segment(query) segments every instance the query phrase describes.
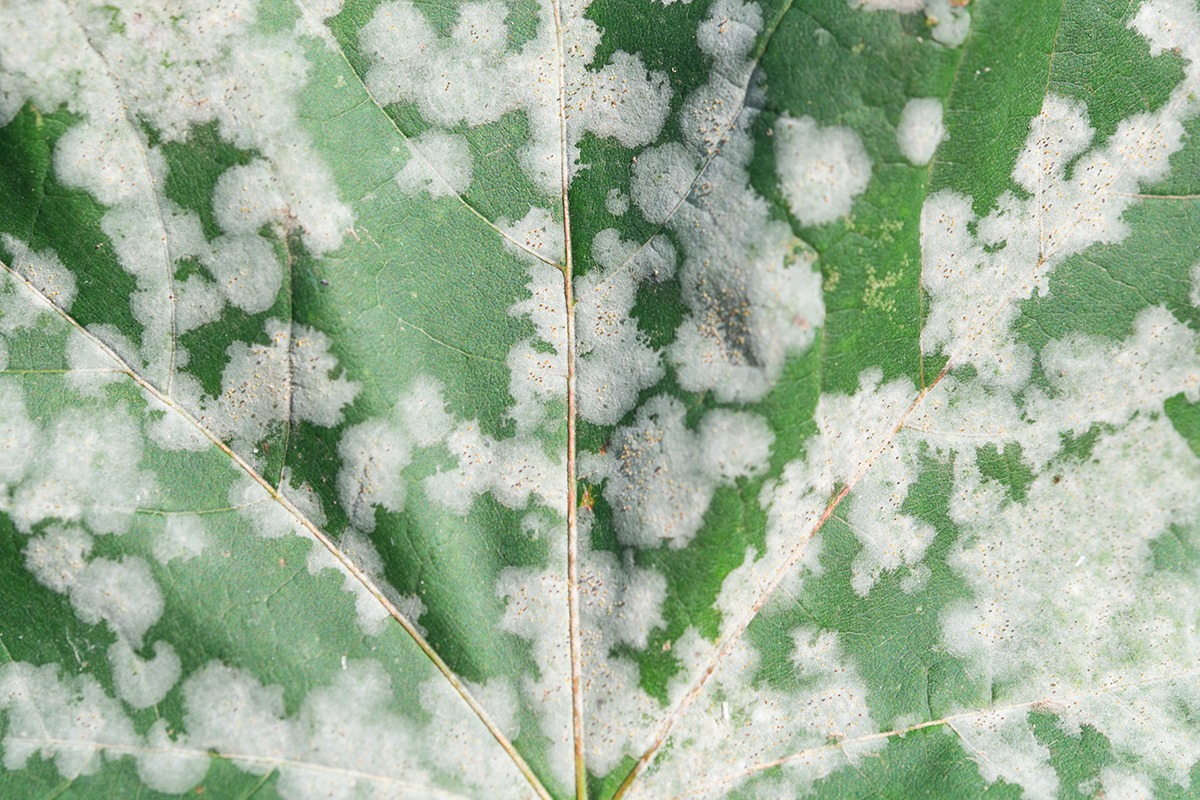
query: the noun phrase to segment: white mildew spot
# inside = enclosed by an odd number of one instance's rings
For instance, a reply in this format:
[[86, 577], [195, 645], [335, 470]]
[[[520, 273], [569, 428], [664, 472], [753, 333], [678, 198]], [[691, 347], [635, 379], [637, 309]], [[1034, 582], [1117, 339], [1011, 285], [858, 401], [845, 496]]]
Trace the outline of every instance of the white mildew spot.
[[[19, 384], [8, 380], [0, 380], [0, 488], [4, 493], [0, 497], [6, 497], [9, 485], [19, 482], [32, 462], [36, 462], [36, 450], [39, 431], [36, 425], [30, 420], [24, 401], [24, 396]], [[1, 500], [0, 505], [6, 511], [10, 510]]]
[[[212, 446], [210, 439], [192, 422], [149, 392], [143, 394], [147, 408], [145, 415], [145, 430], [148, 437], [154, 444], [165, 451], [174, 452], [184, 451], [199, 452]], [[194, 381], [180, 381], [177, 387], [183, 386], [192, 388], [191, 397], [200, 396], [199, 382]]]
[[[266, 160], [231, 169], [217, 185], [214, 208], [219, 225], [230, 235], [252, 235], [268, 220], [282, 236], [286, 227], [298, 228], [309, 251], [318, 256], [339, 247], [353, 217], [298, 116], [298, 106], [309, 66], [293, 33], [257, 34], [256, 9], [242, 0], [188, 0], [172, 6], [136, 1], [116, 5], [70, 7], [22, 2], [8, 4], [0, 13], [4, 28], [12, 33], [0, 46], [0, 64], [5, 90], [0, 103], [0, 119], [7, 121], [30, 99], [46, 111], [63, 107], [83, 120], [58, 139], [53, 157], [56, 175], [63, 184], [87, 191], [108, 208], [100, 222], [122, 267], [138, 281], [129, 305], [142, 330], [136, 369], [164, 386], [187, 357], [176, 341], [178, 334], [216, 318], [212, 297], [193, 283], [185, 296], [191, 306], [176, 316], [175, 271], [180, 264], [209, 250], [196, 214], [182, 210], [164, 195], [167, 166], [158, 146], [150, 146], [147, 128], [159, 142], [185, 141], [194, 125], [213, 124], [222, 138], [240, 149], [258, 151]], [[279, 267], [256, 256], [210, 263], [234, 304], [259, 311], [272, 305], [264, 295], [279, 286]]]
[[1118, 798], [1125, 800], [1154, 800], [1155, 794], [1153, 785], [1147, 776], [1134, 774], [1111, 766], [1103, 769], [1100, 774], [1099, 786], [1089, 786], [1090, 794], [1095, 794], [1097, 789], [1102, 789], [1105, 797]]
[[[785, 690], [760, 681], [760, 654], [740, 640], [710, 675], [707, 690], [672, 732], [667, 744], [673, 754], [644, 775], [628, 795], [635, 800], [685, 795], [703, 800], [725, 798], [746, 779], [745, 767], [806, 750], [821, 751], [804, 760], [789, 761], [782, 767], [788, 788], [783, 797], [803, 796], [804, 790], [833, 771], [884, 747], [883, 740], [828, 750], [827, 744], [876, 733], [877, 729], [866, 704], [867, 686], [842, 654], [837, 634], [800, 628], [792, 631], [794, 684]], [[667, 689], [673, 702], [677, 702], [695, 674], [709, 663], [713, 647], [691, 629], [671, 647], [685, 667]]]
[[212, 281], [199, 274], [193, 274], [184, 280], [175, 283], [175, 331], [178, 336], [218, 320], [225, 305], [225, 298], [218, 286]]
[[[620, 646], [645, 649], [651, 630], [665, 626], [662, 608], [666, 595], [666, 579], [654, 570], [637, 567], [629, 560], [590, 547], [591, 511], [579, 510], [581, 632], [583, 660], [583, 692], [592, 711], [585, 719], [589, 770], [596, 776], [608, 774], [626, 756], [634, 757], [648, 745], [658, 705], [639, 685], [639, 670], [633, 659], [612, 652]], [[538, 667], [538, 677], [526, 677], [521, 685], [528, 699], [545, 711], [538, 720], [552, 747], [551, 765], [557, 780], [568, 786], [572, 778], [572, 735], [570, 715], [551, 711], [570, 707], [570, 670], [565, 539], [547, 515], [531, 514], [523, 521], [527, 529], [551, 536], [552, 552], [547, 568], [505, 568], [497, 585], [497, 593], [507, 600], [502, 628], [530, 641]]]
[[177, 393], [207, 428], [223, 439], [230, 441], [253, 461], [253, 448], [275, 424], [309, 422], [322, 427], [333, 427], [341, 421], [342, 411], [359, 393], [361, 386], [341, 375], [335, 356], [330, 352], [331, 342], [326, 335], [305, 325], [291, 325], [271, 318], [263, 327], [270, 343], [265, 345], [236, 342], [225, 351], [229, 360], [222, 374], [222, 392], [216, 397], [199, 397], [199, 385], [181, 379], [177, 384]]
[[683, 249], [684, 258], [679, 270], [683, 300], [689, 311], [667, 353], [682, 387], [690, 391], [711, 391], [723, 402], [750, 402], [764, 397], [781, 374], [786, 356], [806, 350], [825, 316], [818, 272], [813, 269], [814, 256], [797, 250], [797, 243], [788, 225], [771, 217], [767, 202], [750, 188], [747, 168], [754, 151], [749, 130], [757, 113], [745, 98], [757, 98], [762, 91], [752, 84], [755, 65], [750, 53], [763, 20], [759, 7], [739, 0], [718, 0], [696, 33], [700, 48], [715, 60], [710, 80], [686, 98], [679, 116], [685, 143], [669, 143], [643, 152], [633, 164], [630, 191], [634, 202], [650, 222], [667, 225]]
[[[343, 577], [342, 590], [354, 596], [357, 621], [361, 630], [368, 635], [377, 635], [383, 632], [391, 619], [390, 612], [367, 587], [364, 583], [352, 574], [322, 543], [314, 541], [307, 557], [307, 568], [310, 574], [316, 575], [326, 570], [334, 570]], [[345, 556], [381, 586], [386, 586], [382, 580], [383, 563], [377, 551], [364, 534], [349, 527], [343, 535], [340, 547]]]
[[125, 380], [126, 374], [119, 370], [112, 358], [97, 345], [95, 339], [118, 345], [114, 349], [119, 352], [136, 351], [132, 343], [112, 325], [94, 324], [87, 329], [90, 336], [75, 328], [68, 334], [66, 357], [70, 371], [64, 375], [65, 383], [79, 393], [93, 397], [102, 397], [104, 387]]
[[990, 712], [953, 724], [953, 729], [979, 768], [980, 776], [991, 785], [1001, 778], [1008, 784], [1021, 786], [1023, 798], [1030, 800], [1053, 800], [1058, 797], [1059, 780], [1054, 768], [1049, 764], [1050, 750], [1038, 741], [1027, 719], [1027, 710], [1021, 709]]
[[191, 746], [186, 735], [178, 733], [172, 734], [168, 732], [168, 725], [166, 719], [158, 719], [146, 734], [146, 750], [137, 756], [138, 775], [149, 789], [167, 794], [182, 794], [194, 788], [205, 776], [212, 760], [209, 755]]
[[120, 637], [134, 646], [139, 647], [147, 630], [159, 620], [165, 607], [163, 595], [147, 562], [137, 556], [124, 556], [119, 560], [101, 558], [93, 559], [74, 577], [68, 591], [77, 616], [86, 623], [94, 624], [103, 621]]
[[162, 533], [156, 536], [152, 544], [152, 552], [154, 557], [160, 564], [167, 565], [174, 561], [187, 562], [201, 554], [210, 544], [210, 537], [202, 519], [199, 515], [187, 513], [177, 513], [168, 516]]
[[50, 249], [36, 253], [23, 242], [7, 234], [2, 234], [0, 240], [10, 255], [7, 265], [37, 291], [30, 292], [28, 286], [12, 279], [6, 272], [0, 279], [0, 333], [7, 333], [32, 326], [40, 316], [52, 310], [50, 304], [69, 311], [77, 291], [74, 276]]
[[796, 119], [783, 115], [773, 125], [776, 168], [782, 189], [793, 214], [802, 225], [818, 225], [834, 221], [850, 212], [854, 201], [867, 188], [871, 173], [871, 161], [857, 133], [846, 127], [823, 127], [810, 117]]
[[[378, 775], [415, 787], [436, 785], [438, 773], [456, 780], [477, 795], [514, 800], [522, 795], [522, 780], [508, 756], [494, 746], [489, 734], [440, 677], [423, 684], [422, 703], [434, 716], [427, 727], [396, 713], [391, 681], [381, 665], [373, 661], [349, 661], [327, 685], [311, 690], [294, 716], [286, 713], [281, 686], [265, 686], [245, 671], [212, 662], [187, 679], [183, 687], [186, 735], [193, 747], [231, 754], [236, 767], [255, 775], [278, 771], [277, 789], [284, 800], [305, 800], [409, 793], [413, 790], [355, 775]], [[500, 699], [502, 691], [492, 689], [488, 696]], [[496, 753], [492, 758], [480, 758], [482, 752]], [[252, 756], [258, 760], [238, 759], [235, 755]]]
[[154, 656], [148, 660], [138, 656], [125, 640], [121, 639], [108, 648], [108, 656], [113, 672], [114, 686], [119, 697], [133, 708], [148, 708], [160, 702], [181, 677], [181, 662], [173, 647], [165, 641], [158, 641], [153, 645]]
[[153, 475], [141, 469], [143, 442], [140, 428], [125, 409], [118, 407], [99, 411], [71, 408], [54, 419], [40, 435], [33, 451], [29, 453], [23, 482], [16, 487], [6, 508], [18, 530], [28, 533], [41, 521], [55, 519], [65, 522], [84, 522], [93, 533], [125, 532], [137, 507], [157, 491]]
[[619, 217], [623, 216], [629, 209], [629, 197], [619, 189], [614, 187], [608, 191], [605, 202], [607, 211], [614, 216]]
[[428, 447], [445, 440], [454, 425], [454, 420], [446, 410], [441, 384], [429, 376], [419, 375], [413, 381], [405, 395], [400, 398], [395, 410], [401, 423], [419, 447]]
[[252, 233], [235, 236], [222, 236], [215, 239], [202, 257], [202, 261], [227, 301], [234, 306], [250, 314], [258, 314], [272, 307], [282, 285], [283, 273], [274, 247], [265, 239]]
[[639, 282], [646, 280], [661, 281], [672, 276], [675, 269], [676, 254], [665, 236], [655, 236], [643, 247], [622, 240], [615, 229], [605, 229], [593, 239], [593, 257], [600, 268], [575, 280], [575, 297], [578, 412], [588, 422], [606, 425], [616, 424], [634, 406], [639, 392], [656, 384], [665, 375], [660, 352], [650, 347], [631, 315]]
[[512, 509], [523, 509], [533, 496], [543, 505], [560, 513], [566, 504], [565, 453], [550, 454], [537, 437], [519, 437], [499, 441], [483, 433], [476, 421], [461, 422], [448, 436], [446, 446], [457, 461], [457, 468], [436, 473], [422, 481], [427, 496], [458, 515], [467, 515], [476, 497], [489, 492], [502, 504]]
[[[587, 67], [594, 61], [601, 33], [595, 22], [585, 17], [586, 1], [565, 10], [571, 23], [564, 31], [564, 50], [560, 56], [552, 3], [539, 3], [537, 35], [517, 48], [511, 47], [505, 18], [509, 8], [498, 2], [469, 2], [459, 8], [457, 23], [449, 36], [440, 36], [417, 6], [408, 0], [393, 0], [380, 5], [360, 33], [360, 42], [371, 63], [364, 82], [380, 103], [414, 102], [428, 123], [446, 128], [464, 125], [474, 127], [497, 120], [506, 113], [523, 109], [530, 125], [530, 139], [517, 155], [525, 174], [543, 191], [553, 194], [562, 190], [562, 120], [559, 113], [558, 76], [560, 60], [564, 58], [566, 126], [569, 169], [579, 169], [578, 142], [586, 132], [615, 139], [626, 147], [644, 146], [656, 138], [668, 114], [671, 91], [664, 72], [648, 72], [639, 56], [617, 51], [594, 72]], [[456, 164], [452, 164], [450, 176], [442, 174], [437, 182], [453, 186]], [[436, 172], [441, 165], [431, 160], [424, 166]]]
[[[18, 37], [3, 53], [9, 88], [6, 112], [11, 115], [22, 98], [34, 97], [44, 109], [65, 105], [103, 133], [114, 127], [124, 131], [127, 145], [137, 126], [126, 123], [126, 116], [146, 122], [168, 141], [184, 140], [193, 125], [215, 122], [222, 137], [240, 148], [259, 151], [272, 165], [289, 210], [304, 231], [306, 245], [317, 254], [339, 247], [352, 212], [338, 200], [336, 187], [298, 117], [298, 98], [305, 85], [308, 66], [292, 34], [263, 35], [255, 32], [256, 9], [244, 0], [190, 1], [169, 9], [155, 3], [132, 2], [115, 9], [39, 10], [40, 15], [14, 8], [9, 22], [27, 35]], [[144, 145], [130, 147], [124, 156], [117, 152], [115, 134], [90, 134], [95, 143], [85, 155], [109, 155], [110, 164], [97, 158], [80, 158], [72, 164], [82, 179], [118, 191], [130, 183], [119, 169], [122, 158], [141, 157]], [[79, 45], [80, 36], [87, 35], [91, 48]], [[175, 24], [181, 18], [197, 20], [193, 25]], [[97, 195], [107, 205], [113, 201]]]
[[[969, 198], [943, 190], [928, 199], [922, 214], [923, 286], [932, 298], [921, 345], [928, 352], [942, 350], [957, 364], [971, 363], [985, 382], [1015, 391], [1028, 380], [1032, 353], [1017, 342], [1010, 328], [1021, 309], [1015, 300], [1049, 292], [1049, 273], [1066, 259], [1095, 244], [1121, 241], [1129, 231], [1121, 216], [1137, 201], [1138, 188], [1167, 175], [1169, 157], [1183, 146], [1183, 121], [1200, 111], [1196, 98], [1200, 83], [1200, 26], [1195, 9], [1175, 15], [1175, 3], [1147, 2], [1137, 12], [1130, 26], [1152, 39], [1152, 53], [1176, 47], [1188, 63], [1183, 79], [1160, 108], [1125, 119], [1106, 143], [1088, 149], [1094, 137], [1083, 104], [1054, 94], [1047, 95], [1041, 114], [1031, 122], [1029, 134], [1014, 171], [1014, 178], [1027, 194], [1004, 193], [993, 212], [981, 219], [974, 215]], [[1159, 22], [1165, 13], [1176, 21], [1165, 29]]]
[[338, 474], [337, 483], [340, 501], [352, 525], [368, 533], [375, 529], [375, 508], [380, 507], [393, 512], [403, 511], [408, 482], [401, 473], [411, 463], [412, 447], [404, 433], [398, 426], [382, 420], [371, 420], [350, 428], [344, 433], [338, 447], [338, 451], [342, 464]]
[[119, 560], [103, 558], [88, 559], [93, 544], [91, 536], [78, 527], [49, 526], [45, 532], [30, 539], [24, 549], [26, 567], [39, 582], [53, 591], [68, 594], [78, 618], [89, 624], [104, 622], [123, 641], [134, 647], [140, 647], [145, 632], [158, 621], [164, 609], [164, 599], [149, 565], [138, 556], [124, 556]]
[[622, 545], [653, 548], [665, 543], [677, 548], [685, 546], [697, 534], [714, 491], [720, 486], [733, 484], [737, 479], [758, 474], [766, 469], [773, 436], [762, 418], [750, 413], [721, 410], [712, 411], [702, 420], [696, 433], [685, 427], [686, 410], [677, 399], [659, 395], [640, 406], [633, 424], [615, 430], [605, 455], [589, 454], [582, 458], [582, 472], [592, 480], [605, 482], [604, 496], [612, 508], [614, 528]]
[[565, 236], [561, 222], [555, 220], [552, 212], [547, 209], [531, 206], [525, 217], [512, 223], [502, 218], [496, 223], [506, 238], [505, 245], [517, 256], [527, 255], [523, 250], [510, 243], [516, 242], [552, 262], [560, 262], [564, 258]]
[[7, 716], [3, 742], [3, 763], [6, 770], [24, 769], [33, 755], [53, 760], [60, 775], [69, 780], [99, 772], [106, 758], [102, 745], [136, 745], [139, 739], [119, 702], [107, 696], [96, 680], [89, 675], [60, 676], [60, 667], [54, 663], [38, 667], [26, 662], [10, 662], [0, 667], [0, 708]]
[[931, 35], [935, 41], [948, 47], [958, 47], [964, 43], [970, 31], [970, 13], [966, 7], [950, 0], [849, 0], [851, 7], [869, 11], [883, 11], [890, 10], [905, 14], [924, 12], [926, 24], [931, 27]]
[[1039, 424], [1019, 438], [1034, 463], [1042, 464], [1056, 453], [1060, 444], [1057, 435], [1066, 432], [1081, 435], [1095, 424], [1119, 426], [1132, 418], [1136, 413], [1160, 410], [1166, 399], [1181, 392], [1193, 403], [1200, 401], [1200, 336], [1159, 305], [1142, 310], [1135, 320], [1133, 333], [1122, 342], [1075, 334], [1050, 342], [1041, 352], [1040, 359], [1051, 393], [1035, 387], [1026, 393], [1025, 414]]
[[[1106, 736], [1115, 750], [1137, 758], [1147, 771], [1187, 785], [1189, 767], [1200, 758], [1200, 747], [1181, 709], [1197, 707], [1188, 680], [1145, 686], [1146, 680], [1194, 670], [1195, 655], [1177, 635], [1200, 598], [1188, 575], [1154, 570], [1149, 544], [1177, 527], [1191, 530], [1200, 520], [1200, 462], [1166, 419], [1143, 414], [1111, 433], [1102, 433], [1087, 460], [1066, 456], [1034, 480], [1023, 503], [1008, 500], [1003, 486], [982, 477], [973, 465], [957, 464], [950, 514], [964, 534], [948, 561], [974, 591], [974, 599], [953, 604], [941, 613], [946, 646], [969, 663], [974, 674], [991, 682], [997, 700], [1047, 699], [1071, 728], [1090, 723]], [[1123, 683], [1130, 686], [1115, 703], [1112, 695]], [[1132, 699], [1140, 708], [1132, 715], [1125, 704]]]
[[395, 178], [403, 194], [412, 196], [423, 192], [434, 198], [462, 195], [469, 189], [473, 174], [471, 154], [464, 136], [448, 134], [438, 129], [431, 129], [409, 141], [410, 156], [408, 161]]
[[[500, 751], [479, 724], [478, 719], [446, 680], [438, 677], [421, 684], [421, 706], [431, 715], [432, 723], [421, 731], [423, 752], [438, 754], [436, 762], [448, 775], [461, 776], [460, 780], [478, 792], [476, 796], [501, 800], [522, 800], [529, 795], [507, 756]], [[505, 736], [512, 740], [521, 732], [517, 695], [510, 682], [502, 678], [493, 678], [486, 685], [467, 684], [469, 690], [487, 711], [492, 721]]]
[[219, 226], [229, 236], [240, 236], [257, 234], [268, 223], [280, 218], [285, 211], [285, 201], [280, 193], [279, 181], [268, 162], [257, 159], [243, 165], [236, 165], [223, 172], [215, 185], [212, 203], [215, 218]]
[[93, 538], [82, 529], [74, 527], [50, 526], [40, 535], [30, 540], [24, 551], [26, 566], [38, 582], [58, 593], [67, 593], [87, 565], [87, 559], [93, 547]]
[[946, 131], [943, 121], [943, 107], [941, 101], [935, 98], [916, 98], [908, 101], [902, 111], [896, 133], [897, 144], [902, 154], [914, 165], [923, 166], [929, 163], [937, 147], [946, 136]]
[[[243, 476], [230, 487], [228, 497], [230, 505], [238, 510], [239, 515], [249, 522], [255, 535], [265, 538], [275, 538], [292, 535], [303, 537], [307, 536], [305, 529], [293, 515], [270, 495], [262, 485], [249, 476]], [[321, 515], [310, 520], [319, 526], [325, 523], [325, 516]]]

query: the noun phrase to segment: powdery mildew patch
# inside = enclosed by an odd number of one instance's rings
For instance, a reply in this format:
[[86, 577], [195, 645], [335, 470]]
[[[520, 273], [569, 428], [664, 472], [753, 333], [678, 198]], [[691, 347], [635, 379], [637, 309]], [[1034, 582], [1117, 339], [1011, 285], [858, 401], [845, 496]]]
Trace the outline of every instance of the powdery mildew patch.
[[897, 144], [903, 156], [916, 166], [923, 166], [929, 163], [937, 147], [946, 136], [946, 131], [943, 121], [943, 109], [942, 102], [935, 98], [915, 98], [908, 101], [902, 111], [896, 133]]
[[970, 13], [967, 7], [949, 0], [849, 0], [850, 7], [867, 11], [895, 11], [903, 14], [924, 13], [927, 25], [931, 26], [931, 37], [937, 42], [948, 47], [959, 47], [965, 42], [970, 30]]
[[[950, 564], [974, 588], [975, 598], [947, 609], [942, 619], [945, 642], [1009, 710], [977, 713], [966, 708], [953, 724], [967, 755], [979, 762], [982, 778], [1020, 784], [1028, 797], [1055, 797], [1059, 786], [1048, 749], [1033, 737], [1026, 715], [1030, 703], [1054, 712], [1069, 734], [1091, 724], [1107, 737], [1119, 759], [1138, 764], [1157, 779], [1188, 785], [1190, 768], [1200, 757], [1190, 723], [1195, 714], [1194, 591], [1185, 575], [1156, 570], [1148, 548], [1154, 539], [1197, 524], [1196, 458], [1163, 414], [1163, 401], [1177, 394], [1200, 401], [1200, 344], [1195, 333], [1158, 306], [1143, 310], [1124, 342], [1071, 335], [1035, 354], [1019, 343], [1013, 328], [1019, 300], [1047, 290], [1050, 272], [1069, 256], [1128, 235], [1122, 216], [1141, 187], [1165, 177], [1168, 157], [1182, 147], [1182, 121], [1195, 115], [1200, 14], [1183, 3], [1149, 0], [1134, 16], [1130, 26], [1148, 38], [1153, 54], [1175, 48], [1188, 63], [1184, 78], [1163, 106], [1123, 121], [1109, 141], [1093, 146], [1085, 108], [1077, 102], [1051, 94], [1032, 126], [1013, 178], [1022, 190], [1004, 195], [993, 213], [977, 219], [967, 197], [943, 192], [928, 198], [922, 223], [923, 279], [932, 299], [922, 345], [950, 356], [950, 371], [924, 396], [906, 378], [882, 384], [878, 371], [864, 370], [856, 394], [822, 396], [817, 411], [819, 433], [762, 497], [769, 510], [768, 545], [727, 578], [720, 597], [725, 636], [740, 637], [748, 608], [770, 588], [796, 594], [806, 572], [816, 571], [819, 541], [807, 544], [837, 485], [852, 485], [846, 518], [863, 547], [852, 567], [852, 586], [865, 596], [884, 571], [909, 570], [901, 588], [918, 592], [929, 571], [920, 563], [933, 531], [901, 508], [919, 472], [918, 456], [952, 459], [956, 475], [951, 515], [962, 533]], [[717, 676], [745, 645], [735, 637], [719, 659], [699, 658], [694, 675], [715, 663], [717, 671], [671, 730], [662, 757], [643, 776], [645, 791], [663, 774], [661, 794], [678, 793], [698, 774], [722, 774], [721, 755], [692, 759], [727, 691]], [[1025, 500], [1017, 502], [974, 466], [978, 446], [1016, 442], [1036, 476]], [[1089, 457], [1063, 455], [1063, 435], [1100, 430]], [[808, 784], [800, 778], [786, 783], [765, 779], [759, 788], [792, 798]], [[748, 763], [811, 755], [804, 746], [792, 751], [764, 747]], [[1128, 773], [1114, 768], [1103, 777], [1105, 792], [1131, 786]], [[730, 789], [748, 777], [743, 761], [711, 795]], [[1045, 383], [1031, 384], [1035, 364]]]
[[859, 137], [853, 130], [843, 127], [821, 127], [810, 117], [793, 118], [783, 114], [773, 125], [776, 167], [782, 189], [793, 214], [802, 225], [816, 225], [831, 222], [849, 213], [855, 200], [868, 186], [871, 172], [871, 161]]
[[[458, 21], [449, 36], [439, 36], [418, 6], [407, 0], [394, 0], [380, 5], [358, 36], [372, 63], [364, 81], [369, 91], [383, 104], [403, 101], [415, 104], [426, 121], [443, 129], [463, 125], [474, 127], [491, 122], [512, 111], [523, 110], [530, 127], [530, 138], [517, 155], [528, 178], [548, 195], [557, 195], [563, 187], [562, 145], [563, 123], [559, 111], [559, 62], [565, 81], [566, 130], [569, 172], [580, 169], [578, 143], [586, 132], [616, 140], [626, 147], [644, 146], [656, 138], [667, 115], [671, 92], [665, 73], [647, 70], [640, 57], [618, 50], [596, 69], [590, 69], [602, 34], [597, 24], [584, 16], [588, 0], [565, 3], [561, 12], [567, 20], [560, 54], [553, 7], [548, 0], [539, 3], [537, 35], [518, 48], [510, 45], [507, 23], [508, 7], [493, 0], [465, 3], [458, 11]], [[470, 155], [461, 148], [452, 155], [426, 159], [420, 138], [413, 148], [414, 158], [424, 162], [420, 168], [439, 193], [457, 192], [471, 172]], [[406, 166], [399, 177], [402, 187], [408, 183]]]
[[[263, 224], [298, 226], [308, 251], [318, 255], [339, 248], [352, 217], [297, 115], [297, 97], [306, 80], [307, 66], [293, 33], [266, 35], [256, 32], [256, 5], [243, 0], [195, 1], [168, 7], [153, 3], [10, 4], [3, 13], [8, 36], [0, 47], [0, 66], [6, 87], [0, 106], [0, 119], [10, 120], [28, 100], [47, 110], [63, 107], [83, 119], [58, 140], [54, 153], [54, 173], [63, 184], [86, 191], [109, 209], [100, 222], [124, 270], [138, 281], [130, 306], [143, 331], [135, 366], [167, 388], [188, 357], [178, 346], [178, 334], [215, 320], [225, 302], [254, 313], [270, 307], [281, 284], [280, 266], [271, 246], [257, 235]], [[214, 123], [221, 137], [238, 148], [260, 152], [265, 159], [231, 169], [220, 181], [214, 198], [216, 216], [226, 235], [207, 244], [195, 214], [182, 210], [165, 197], [166, 162], [158, 148], [150, 146], [141, 126], [150, 126], [161, 141], [185, 141], [193, 125]], [[193, 275], [176, 290], [174, 272], [185, 258], [203, 261], [212, 280]]]
[[715, 62], [709, 81], [684, 100], [679, 117], [684, 139], [642, 151], [632, 168], [631, 197], [647, 221], [666, 225], [684, 250], [679, 270], [683, 301], [689, 312], [667, 353], [679, 383], [686, 391], [711, 391], [723, 402], [750, 402], [763, 398], [780, 376], [786, 356], [807, 350], [824, 318], [819, 277], [810, 254], [800, 250], [789, 225], [770, 217], [766, 201], [748, 186], [747, 168], [754, 149], [750, 130], [761, 89], [752, 83], [755, 64], [749, 55], [763, 23], [759, 6], [735, 0], [718, 0], [698, 30], [698, 45]]

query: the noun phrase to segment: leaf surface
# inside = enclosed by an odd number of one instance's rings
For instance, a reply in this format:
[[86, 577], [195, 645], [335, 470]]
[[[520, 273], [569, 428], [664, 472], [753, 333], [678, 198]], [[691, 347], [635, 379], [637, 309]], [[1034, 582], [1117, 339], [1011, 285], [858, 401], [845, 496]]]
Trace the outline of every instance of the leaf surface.
[[1063, 3], [926, 0], [480, 2], [180, 0], [174, 3], [0, 2], [0, 142], [0, 717], [5, 796], [379, 798], [1189, 797], [1198, 788], [1196, 531], [1200, 517], [1200, 311], [1200, 11], [1191, 0]]

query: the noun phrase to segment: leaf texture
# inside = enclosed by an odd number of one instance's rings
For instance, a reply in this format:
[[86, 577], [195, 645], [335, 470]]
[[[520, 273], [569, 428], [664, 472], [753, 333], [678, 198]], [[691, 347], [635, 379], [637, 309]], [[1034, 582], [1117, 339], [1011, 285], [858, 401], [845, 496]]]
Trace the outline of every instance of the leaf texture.
[[419, 0], [0, 0], [0, 321], [0, 743], [3, 797], [558, 798], [1187, 798], [1200, 788], [1197, 538], [1200, 505], [1200, 11], [1193, 0], [972, 0]]

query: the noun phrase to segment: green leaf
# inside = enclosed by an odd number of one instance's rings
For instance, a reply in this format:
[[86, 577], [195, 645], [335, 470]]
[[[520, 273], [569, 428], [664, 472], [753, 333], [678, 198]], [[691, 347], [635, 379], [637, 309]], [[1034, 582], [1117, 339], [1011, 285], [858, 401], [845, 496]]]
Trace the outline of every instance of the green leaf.
[[408, 0], [5, 1], [0, 8], [0, 564], [0, 762], [4, 797], [555, 798], [1186, 798], [1200, 793], [1200, 14], [1194, 0], [973, 0], [484, 0], [440, 5]]

